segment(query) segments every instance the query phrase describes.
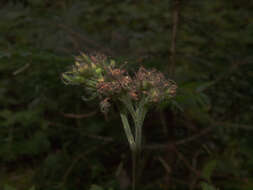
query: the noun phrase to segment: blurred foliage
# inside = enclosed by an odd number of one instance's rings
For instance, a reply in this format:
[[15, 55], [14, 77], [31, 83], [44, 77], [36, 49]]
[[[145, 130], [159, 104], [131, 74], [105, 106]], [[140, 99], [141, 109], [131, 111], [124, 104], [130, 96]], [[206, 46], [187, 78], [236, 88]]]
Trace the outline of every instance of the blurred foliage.
[[[179, 1], [179, 16], [175, 55], [171, 55], [170, 49], [173, 24], [173, 0], [163, 0], [120, 1], [114, 0], [58, 0], [54, 1], [44, 0], [1, 0], [0, 5], [0, 169], [0, 188], [6, 190], [37, 190], [41, 189], [60, 190], [82, 189], [99, 190], [129, 189], [131, 170], [131, 158], [122, 127], [115, 110], [104, 116], [99, 111], [96, 103], [81, 101], [82, 93], [81, 89], [65, 87], [60, 78], [60, 74], [65, 71], [73, 64], [74, 58], [80, 51], [91, 52], [101, 52], [116, 59], [133, 71], [141, 65], [158, 68], [166, 74], [171, 64], [169, 56], [174, 56], [176, 61], [173, 79], [178, 83], [179, 91], [174, 101], [161, 105], [160, 109], [149, 112], [144, 125], [144, 148], [142, 166], [141, 189], [149, 190], [158, 189], [253, 190], [253, 142], [251, 137], [253, 120], [252, 114], [253, 78], [252, 50], [253, 44], [253, 2], [249, 0], [227, 0], [223, 1], [213, 0]], [[168, 142], [175, 142], [174, 148], [167, 146]], [[151, 144], [158, 144], [155, 149], [150, 150]]]

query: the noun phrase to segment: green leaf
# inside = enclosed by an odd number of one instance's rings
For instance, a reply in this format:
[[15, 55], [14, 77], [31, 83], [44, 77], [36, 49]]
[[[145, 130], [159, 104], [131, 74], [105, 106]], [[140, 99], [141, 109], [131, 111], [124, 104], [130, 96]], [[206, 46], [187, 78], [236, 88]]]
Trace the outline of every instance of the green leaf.
[[33, 186], [28, 190], [36, 190], [35, 186]]
[[215, 187], [204, 182], [201, 183], [202, 190], [217, 190]]
[[3, 189], [6, 190], [18, 190], [16, 188], [9, 185], [5, 184]]
[[210, 181], [211, 179], [212, 174], [214, 170], [215, 169], [217, 164], [217, 160], [212, 160], [210, 161], [206, 164], [205, 165], [202, 171], [203, 176]]
[[90, 188], [89, 190], [104, 190], [102, 187], [97, 185], [93, 184]]
[[202, 84], [196, 88], [197, 93], [198, 92], [201, 92], [205, 90], [214, 84], [216, 83], [213, 81], [209, 82], [207, 82]]

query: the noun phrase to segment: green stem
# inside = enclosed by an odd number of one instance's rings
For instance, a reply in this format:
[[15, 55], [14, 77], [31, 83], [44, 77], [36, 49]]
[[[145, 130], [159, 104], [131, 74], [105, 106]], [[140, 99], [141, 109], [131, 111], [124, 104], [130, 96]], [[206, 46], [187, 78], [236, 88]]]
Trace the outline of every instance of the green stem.
[[147, 112], [147, 108], [145, 107], [146, 99], [144, 98], [142, 98], [136, 110], [135, 116], [137, 117], [133, 118], [135, 123], [136, 132], [135, 137], [136, 145], [139, 150], [141, 150], [142, 134], [142, 128], [145, 116]]
[[133, 135], [128, 121], [126, 113], [124, 111], [120, 111], [120, 114], [124, 129], [125, 132], [129, 143], [130, 147], [132, 151], [134, 150], [135, 152], [136, 148], [136, 143], [135, 143]]
[[136, 164], [137, 166], [136, 157], [137, 153], [136, 144], [134, 140], [134, 139], [128, 120], [127, 115], [124, 111], [120, 110], [120, 114], [124, 129], [125, 132], [129, 143], [132, 154], [132, 190], [135, 190], [136, 184]]
[[[136, 187], [138, 183], [139, 175], [140, 177], [139, 172], [137, 169], [138, 164], [139, 164], [141, 152], [142, 132], [142, 127], [145, 116], [147, 112], [147, 110], [145, 106], [145, 99], [142, 99], [139, 104], [135, 107], [136, 109], [135, 111], [132, 101], [126, 98], [127, 99], [121, 99], [122, 102], [126, 109], [127, 110], [120, 109], [120, 114], [124, 129], [132, 152], [132, 189], [135, 190]], [[134, 122], [135, 128], [135, 135], [133, 135], [128, 120], [126, 110], [130, 113]]]
[[132, 190], [135, 190], [136, 186], [136, 172], [137, 160], [136, 155], [137, 157], [136, 152], [137, 154], [136, 150], [134, 151], [132, 151]]
[[[147, 110], [145, 107], [144, 102], [142, 105], [142, 100], [138, 108], [136, 110], [136, 118], [134, 122], [135, 123], [135, 127], [136, 133], [135, 133], [136, 151], [136, 164], [139, 165], [140, 163], [141, 158], [142, 142], [142, 131], [143, 123]], [[139, 170], [138, 169], [136, 176], [137, 185], [138, 183], [138, 182], [140, 178], [140, 174], [141, 174]]]

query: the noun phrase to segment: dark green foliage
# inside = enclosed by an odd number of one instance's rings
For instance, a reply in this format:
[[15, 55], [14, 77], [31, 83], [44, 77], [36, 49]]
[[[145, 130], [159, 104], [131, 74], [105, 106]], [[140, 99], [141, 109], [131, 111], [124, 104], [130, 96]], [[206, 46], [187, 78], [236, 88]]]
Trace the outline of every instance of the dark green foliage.
[[[253, 44], [253, 3], [249, 0], [227, 0], [223, 1], [213, 0], [196, 0], [192, 1], [180, 0], [175, 55], [170, 52], [173, 24], [172, 19], [173, 1], [165, 0], [118, 1], [114, 0], [61, 0], [54, 1], [44, 0], [2, 0], [0, 4], [0, 159], [0, 189], [10, 190], [14, 189], [27, 190], [41, 189], [70, 190], [74, 189], [107, 190], [116, 190], [131, 180], [131, 157], [116, 109], [104, 115], [99, 112], [98, 103], [81, 101], [81, 96], [85, 93], [75, 86], [70, 88], [62, 83], [60, 75], [73, 65], [74, 58], [80, 51], [105, 53], [127, 67], [132, 75], [141, 65], [151, 68], [157, 68], [167, 75], [171, 64], [170, 57], [175, 56], [175, 69], [172, 77], [180, 87], [174, 101], [161, 104], [160, 108], [147, 114], [144, 124], [144, 151], [141, 164], [142, 172], [141, 184], [143, 190], [175, 189], [228, 190], [253, 190], [252, 116], [253, 78], [252, 50]], [[169, 146], [167, 142], [175, 142], [175, 146]]]

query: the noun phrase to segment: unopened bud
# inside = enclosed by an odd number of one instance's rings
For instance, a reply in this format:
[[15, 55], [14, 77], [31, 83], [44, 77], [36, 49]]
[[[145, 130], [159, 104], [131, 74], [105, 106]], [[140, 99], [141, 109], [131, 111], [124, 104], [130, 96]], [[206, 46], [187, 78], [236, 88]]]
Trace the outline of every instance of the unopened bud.
[[102, 73], [102, 69], [101, 68], [97, 68], [95, 72], [98, 74], [101, 74]]
[[88, 69], [88, 65], [87, 64], [83, 64], [81, 67], [80, 65], [78, 71], [81, 73], [87, 70]]
[[159, 95], [159, 94], [156, 89], [152, 89], [151, 92], [151, 96], [152, 100], [153, 98], [157, 98]]
[[80, 64], [77, 60], [75, 63], [75, 66], [80, 67]]
[[94, 69], [96, 69], [96, 65], [93, 63], [91, 63], [91, 67]]
[[172, 85], [167, 91], [167, 93], [173, 96], [176, 94], [177, 85], [176, 87], [176, 85]]
[[110, 63], [110, 65], [112, 68], [115, 67], [116, 63], [114, 60], [111, 60]]
[[90, 62], [91, 61], [89, 57], [83, 53], [81, 53], [82, 58], [87, 62]]
[[98, 80], [98, 82], [104, 82], [104, 77], [100, 77]]
[[79, 76], [75, 76], [77, 77], [74, 77], [74, 81], [72, 82], [81, 83], [85, 81], [83, 77]]

